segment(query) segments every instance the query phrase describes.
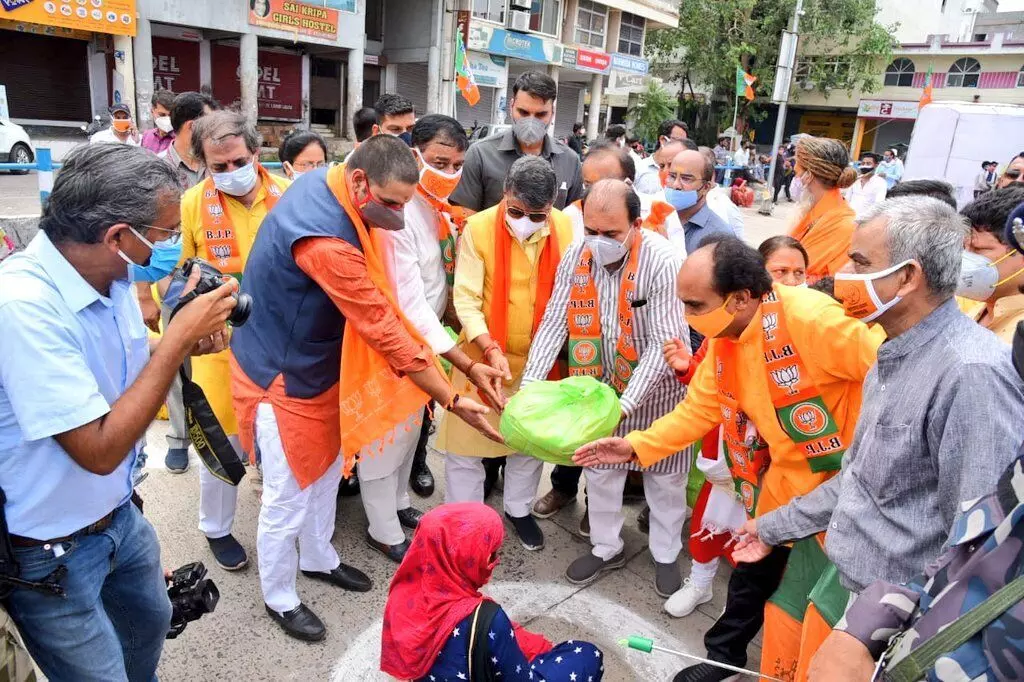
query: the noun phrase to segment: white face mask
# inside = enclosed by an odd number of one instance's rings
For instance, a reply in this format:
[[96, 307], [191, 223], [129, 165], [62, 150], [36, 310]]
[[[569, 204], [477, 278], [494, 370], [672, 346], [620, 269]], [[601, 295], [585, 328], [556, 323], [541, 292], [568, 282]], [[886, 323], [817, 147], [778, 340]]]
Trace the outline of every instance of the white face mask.
[[535, 233], [541, 229], [546, 225], [546, 221], [538, 223], [531, 221], [529, 216], [525, 215], [520, 218], [515, 219], [506, 214], [506, 222], [520, 242], [524, 242]]
[[626, 240], [622, 242], [606, 236], [599, 235], [585, 236], [584, 243], [593, 255], [595, 262], [602, 267], [607, 267], [622, 263], [629, 252], [629, 247], [627, 243], [632, 232], [632, 228], [627, 235]]
[[154, 123], [157, 128], [162, 132], [166, 134], [172, 132], [172, 125], [171, 120], [169, 116], [162, 116], [154, 119]]
[[254, 163], [252, 162], [233, 171], [218, 173], [211, 173], [217, 189], [226, 194], [237, 197], [245, 196], [255, 187], [258, 180], [258, 175]]
[[956, 295], [977, 301], [987, 301], [994, 295], [998, 286], [1018, 276], [1022, 271], [1018, 271], [1000, 280], [997, 264], [1004, 260], [1017, 252], [1012, 250], [995, 261], [990, 261], [987, 257], [968, 251], [963, 252], [962, 257], [961, 272], [957, 286]]

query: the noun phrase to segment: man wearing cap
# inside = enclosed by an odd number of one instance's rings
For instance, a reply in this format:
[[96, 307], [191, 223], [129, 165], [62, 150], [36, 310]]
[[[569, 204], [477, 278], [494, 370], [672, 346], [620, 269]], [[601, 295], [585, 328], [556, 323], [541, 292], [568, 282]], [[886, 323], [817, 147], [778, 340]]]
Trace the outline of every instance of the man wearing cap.
[[860, 176], [845, 192], [845, 197], [850, 206], [855, 212], [855, 218], [858, 219], [865, 215], [875, 206], [885, 201], [888, 186], [885, 179], [877, 175], [875, 171], [880, 159], [879, 155], [871, 152], [867, 152], [861, 155], [861, 161], [858, 169]]
[[140, 146], [141, 138], [133, 120], [131, 110], [125, 102], [115, 104], [109, 108], [109, 114], [111, 118], [111, 126], [94, 134], [90, 138], [90, 144], [103, 143], [120, 143], [132, 146]]

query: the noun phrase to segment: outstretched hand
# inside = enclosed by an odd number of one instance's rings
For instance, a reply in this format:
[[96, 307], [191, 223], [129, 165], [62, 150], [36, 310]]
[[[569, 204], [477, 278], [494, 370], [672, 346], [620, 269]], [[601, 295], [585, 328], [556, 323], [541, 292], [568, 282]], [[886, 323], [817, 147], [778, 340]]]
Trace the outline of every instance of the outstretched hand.
[[680, 374], [684, 374], [688, 371], [692, 359], [692, 355], [687, 344], [677, 338], [673, 338], [666, 341], [663, 346], [663, 354], [665, 361], [671, 369]]
[[504, 443], [504, 439], [501, 435], [490, 423], [485, 416], [491, 412], [488, 408], [465, 396], [461, 396], [456, 404], [450, 411], [469, 425], [491, 440], [500, 443]]
[[499, 412], [503, 410], [507, 401], [502, 389], [504, 375], [502, 370], [481, 362], [476, 362], [470, 367], [467, 377], [480, 391], [482, 396]]
[[738, 534], [737, 542], [732, 553], [732, 558], [738, 563], [755, 563], [764, 559], [770, 554], [772, 548], [759, 539], [756, 519], [748, 519]]
[[616, 464], [628, 462], [634, 457], [634, 451], [631, 445], [624, 438], [610, 437], [597, 440], [587, 444], [576, 450], [573, 457], [574, 463], [582, 467], [594, 466], [602, 464]]

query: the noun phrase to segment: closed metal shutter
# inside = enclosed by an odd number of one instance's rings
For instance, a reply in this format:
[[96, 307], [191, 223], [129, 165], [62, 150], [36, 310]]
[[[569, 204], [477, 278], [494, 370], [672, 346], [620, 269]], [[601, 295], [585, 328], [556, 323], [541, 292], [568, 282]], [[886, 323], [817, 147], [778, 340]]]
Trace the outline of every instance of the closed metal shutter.
[[556, 139], [568, 138], [572, 133], [572, 128], [576, 121], [579, 99], [581, 97], [584, 84], [572, 82], [559, 83], [555, 118], [554, 135]]
[[485, 87], [479, 87], [480, 99], [476, 106], [470, 107], [461, 93], [456, 92], [456, 119], [465, 127], [470, 130], [474, 125], [481, 126], [491, 123], [491, 117], [495, 96], [501, 91], [497, 88]]
[[87, 122], [92, 118], [87, 53], [88, 43], [80, 40], [38, 35], [0, 29], [0, 62], [3, 66], [2, 80], [6, 89], [11, 118]]
[[408, 98], [414, 105], [416, 115], [421, 116], [431, 112], [427, 111], [428, 70], [426, 64], [409, 64], [403, 63], [397, 65], [397, 86], [396, 93]]

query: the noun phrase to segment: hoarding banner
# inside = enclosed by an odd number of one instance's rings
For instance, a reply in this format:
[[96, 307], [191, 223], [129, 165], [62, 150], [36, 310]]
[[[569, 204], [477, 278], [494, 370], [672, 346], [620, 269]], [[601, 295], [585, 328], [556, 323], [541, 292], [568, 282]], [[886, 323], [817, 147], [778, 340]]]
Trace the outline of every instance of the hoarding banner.
[[134, 36], [136, 32], [136, 0], [81, 0], [74, 4], [67, 0], [0, 0], [3, 11], [0, 17], [5, 20], [102, 33]]
[[919, 110], [919, 103], [915, 101], [866, 100], [861, 100], [858, 109], [858, 117], [867, 118], [910, 120], [916, 120]]
[[333, 40], [338, 38], [339, 10], [323, 6], [317, 6], [294, 0], [249, 0], [248, 18], [249, 24], [294, 33]]
[[[288, 120], [298, 120], [302, 118], [301, 75], [301, 55], [260, 50], [258, 54], [258, 118], [274, 118]], [[214, 44], [211, 49], [213, 95], [222, 102], [229, 103], [240, 101], [239, 52], [238, 47]]]
[[621, 53], [615, 53], [611, 55], [611, 69], [617, 71], [646, 75], [649, 70], [649, 63], [646, 59]]

